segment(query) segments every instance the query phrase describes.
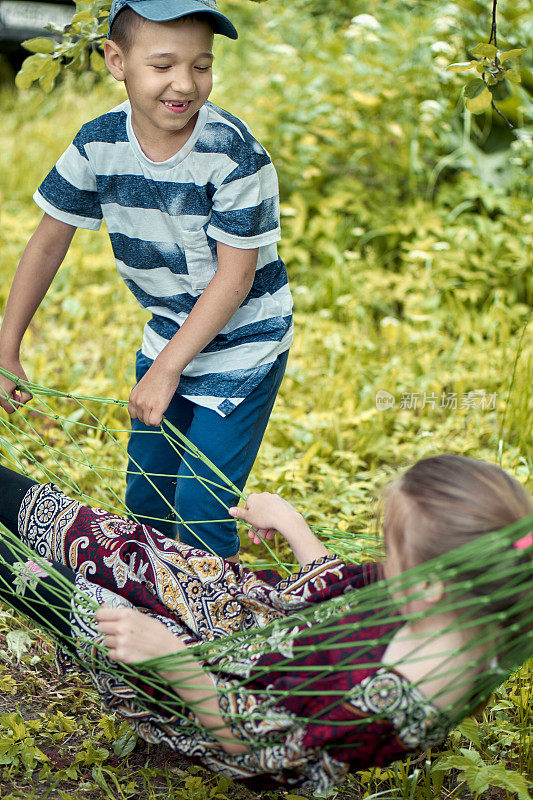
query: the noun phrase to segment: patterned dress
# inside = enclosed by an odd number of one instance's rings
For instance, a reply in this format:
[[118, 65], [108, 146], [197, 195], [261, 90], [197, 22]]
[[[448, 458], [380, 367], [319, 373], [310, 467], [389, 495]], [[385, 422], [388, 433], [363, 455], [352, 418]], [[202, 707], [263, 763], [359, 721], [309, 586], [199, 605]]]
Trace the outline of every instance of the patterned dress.
[[[399, 673], [380, 664], [385, 648], [382, 638], [398, 629], [400, 622], [377, 623], [368, 612], [361, 626], [361, 614], [349, 613], [343, 618], [342, 633], [324, 648], [325, 634], [309, 632], [298, 621], [298, 613], [313, 606], [327, 610], [321, 603], [375, 581], [379, 574], [376, 565], [347, 565], [335, 556], [322, 557], [282, 581], [275, 573], [255, 573], [244, 567], [167, 539], [155, 530], [73, 500], [51, 485], [36, 485], [27, 492], [19, 512], [19, 532], [23, 541], [45, 559], [64, 564], [74, 570], [78, 592], [73, 595], [70, 623], [77, 657], [89, 672], [105, 707], [125, 717], [141, 738], [152, 743], [161, 743], [237, 780], [267, 775], [289, 786], [298, 785], [319, 795], [327, 792], [352, 770], [385, 765], [444, 740], [450, 726], [448, 719]], [[226, 656], [218, 648], [209, 672], [215, 685], [221, 712], [234, 736], [250, 746], [248, 751], [235, 755], [226, 753], [218, 741], [199, 725], [194, 712], [173, 701], [139, 671], [123, 673], [107, 657], [93, 619], [80, 597], [84, 594], [100, 604], [130, 606], [157, 618], [189, 645], [219, 641], [223, 637], [234, 636]], [[267, 626], [267, 648], [238, 650], [238, 635]], [[62, 669], [73, 668], [72, 656], [64, 650], [57, 657]], [[356, 653], [346, 664], [346, 645], [362, 644], [349, 652]], [[287, 617], [296, 620], [292, 636], [287, 634]], [[292, 648], [296, 636], [298, 646], [305, 645], [305, 654]], [[288, 657], [297, 670], [283, 669]], [[297, 691], [305, 681], [306, 692]]]

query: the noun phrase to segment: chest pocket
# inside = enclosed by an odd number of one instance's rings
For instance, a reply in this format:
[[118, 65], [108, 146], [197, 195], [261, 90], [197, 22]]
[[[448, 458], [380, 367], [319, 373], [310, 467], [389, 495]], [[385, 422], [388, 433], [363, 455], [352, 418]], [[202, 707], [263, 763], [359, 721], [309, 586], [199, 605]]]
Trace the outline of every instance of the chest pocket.
[[205, 232], [202, 228], [197, 229], [182, 229], [182, 237], [188, 273], [190, 278], [192, 289], [202, 292], [213, 277], [216, 271], [217, 262], [212, 252]]

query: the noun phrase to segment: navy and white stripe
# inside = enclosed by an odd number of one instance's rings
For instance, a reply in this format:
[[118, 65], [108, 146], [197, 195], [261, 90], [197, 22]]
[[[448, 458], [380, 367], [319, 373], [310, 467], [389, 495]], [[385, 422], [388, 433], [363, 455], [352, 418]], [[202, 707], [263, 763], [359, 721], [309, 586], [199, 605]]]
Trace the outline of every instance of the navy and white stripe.
[[153, 360], [181, 326], [217, 269], [217, 242], [244, 249], [259, 248], [255, 280], [247, 298], [218, 336], [185, 368], [178, 390], [182, 395], [225, 416], [259, 384], [279, 354], [288, 349], [292, 338], [292, 304], [285, 268], [277, 253], [276, 243], [280, 240], [278, 187], [276, 174], [269, 156], [242, 121], [208, 102], [201, 108], [192, 136], [177, 154], [165, 162], [150, 162], [140, 147], [132, 130], [130, 106], [129, 101], [83, 126], [75, 138], [33, 196], [42, 210], [59, 220], [78, 227], [97, 230], [104, 219], [111, 241], [118, 271], [141, 306], [153, 314], [143, 332], [142, 353]]

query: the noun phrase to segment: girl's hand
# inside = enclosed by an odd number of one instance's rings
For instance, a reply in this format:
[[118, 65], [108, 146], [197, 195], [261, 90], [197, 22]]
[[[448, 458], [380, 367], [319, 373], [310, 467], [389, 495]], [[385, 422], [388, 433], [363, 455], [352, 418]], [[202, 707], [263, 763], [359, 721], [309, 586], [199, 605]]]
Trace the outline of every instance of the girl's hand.
[[[99, 631], [105, 635], [104, 643], [109, 649], [110, 659], [133, 665], [140, 661], [185, 650], [186, 646], [182, 640], [174, 635], [159, 621], [135, 609], [125, 608], [109, 608], [103, 604], [95, 615]], [[160, 675], [168, 681], [176, 695], [196, 714], [200, 724], [208, 730], [227, 753], [234, 754], [246, 752], [249, 748], [248, 744], [237, 738], [229, 728], [220, 710], [214, 682], [209, 675], [205, 673], [201, 664], [194, 659], [190, 658], [176, 669], [172, 668], [158, 671]]]
[[95, 615], [99, 632], [105, 634], [103, 643], [108, 649], [108, 653], [111, 660], [131, 664], [182, 650], [186, 647], [183, 641], [170, 632], [161, 622], [137, 610], [123, 607], [111, 608], [102, 605]]
[[250, 539], [255, 543], [259, 543], [262, 537], [270, 540], [276, 530], [284, 537], [292, 549], [296, 558], [302, 566], [320, 558], [331, 554], [312, 532], [301, 514], [294, 509], [290, 504], [277, 495], [265, 492], [258, 494], [249, 494], [244, 507], [233, 507], [229, 509], [229, 514], [233, 517], [244, 520], [254, 528], [249, 534]]
[[248, 531], [248, 537], [253, 544], [257, 545], [261, 543], [266, 540], [272, 540], [275, 536], [277, 530], [271, 529], [257, 529], [250, 528]]
[[277, 530], [284, 535], [297, 520], [301, 520], [301, 515], [287, 502], [278, 495], [266, 492], [258, 494], [249, 494], [244, 507], [233, 507], [229, 509], [229, 514], [235, 518], [244, 520], [254, 527], [249, 532], [249, 537], [254, 544], [260, 543], [262, 539], [271, 540]]

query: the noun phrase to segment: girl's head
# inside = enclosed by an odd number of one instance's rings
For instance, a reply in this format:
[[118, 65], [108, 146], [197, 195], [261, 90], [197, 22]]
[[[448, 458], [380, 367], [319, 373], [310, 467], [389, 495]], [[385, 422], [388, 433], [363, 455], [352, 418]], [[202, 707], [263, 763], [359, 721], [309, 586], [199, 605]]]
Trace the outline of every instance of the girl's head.
[[[395, 597], [402, 599], [402, 614], [411, 614], [409, 625], [419, 633], [433, 632], [432, 646], [436, 653], [442, 640], [445, 658], [438, 669], [439, 691], [452, 705], [458, 722], [470, 710], [482, 708], [495, 688], [510, 671], [533, 654], [533, 615], [530, 598], [533, 585], [533, 524], [519, 522], [533, 515], [533, 502], [524, 488], [499, 468], [488, 463], [454, 455], [444, 455], [421, 460], [389, 486], [385, 496], [383, 526], [387, 549], [385, 573], [396, 585]], [[439, 556], [439, 561], [423, 566]]]
[[524, 532], [487, 538], [484, 545], [483, 536], [503, 529], [533, 514], [533, 503], [525, 488], [495, 465], [459, 456], [443, 455], [422, 460], [409, 469], [389, 487], [385, 498], [383, 526], [388, 553], [384, 573], [392, 577], [416, 567], [465, 545], [472, 546], [447, 561], [454, 564], [451, 572], [445, 572], [437, 565], [432, 565], [430, 574], [422, 573], [429, 605], [435, 613], [452, 606], [454, 617], [470, 618], [488, 630], [497, 625], [500, 656], [516, 663], [530, 655], [533, 642], [533, 618], [530, 599], [533, 582], [533, 547]]
[[503, 528], [533, 513], [533, 503], [523, 486], [495, 465], [464, 457], [446, 454], [421, 460], [391, 484], [385, 494], [383, 529], [388, 552], [387, 573], [398, 573], [423, 563], [471, 541], [477, 537]]

